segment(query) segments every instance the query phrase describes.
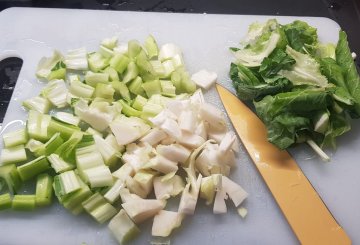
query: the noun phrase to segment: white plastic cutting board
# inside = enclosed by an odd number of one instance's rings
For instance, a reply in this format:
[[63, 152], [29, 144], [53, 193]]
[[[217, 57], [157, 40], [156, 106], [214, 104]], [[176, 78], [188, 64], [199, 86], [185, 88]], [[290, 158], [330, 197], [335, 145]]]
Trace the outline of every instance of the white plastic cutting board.
[[[89, 51], [97, 48], [100, 40], [106, 37], [118, 36], [120, 41], [135, 39], [143, 41], [148, 34], [154, 35], [160, 45], [172, 41], [179, 45], [183, 51], [188, 70], [193, 73], [202, 68], [218, 72], [218, 82], [231, 89], [231, 83], [228, 77], [228, 70], [232, 57], [228, 50], [229, 46], [235, 46], [245, 34], [250, 23], [276, 17], [280, 23], [287, 23], [297, 19], [301, 19], [318, 28], [318, 33], [321, 41], [337, 42], [339, 26], [330, 19], [305, 17], [257, 16], [193, 14], [122, 12], [80, 10], [12, 8], [0, 12], [0, 59], [15, 55], [22, 58], [24, 62], [3, 126], [6, 132], [21, 126], [21, 120], [26, 119], [26, 113], [21, 107], [22, 100], [37, 94], [42, 86], [34, 76], [36, 65], [41, 57], [50, 56], [54, 48], [64, 52], [69, 49], [86, 46]], [[243, 147], [238, 157], [238, 166], [231, 176], [251, 194], [245, 204], [249, 212], [246, 219], [240, 219], [232, 205], [228, 204], [228, 213], [224, 215], [213, 215], [211, 209], [200, 202], [194, 216], [186, 218], [181, 228], [177, 230], [171, 238], [171, 244], [297, 244], [298, 242], [262, 179], [253, 165]], [[360, 127], [354, 124], [352, 131], [338, 141], [338, 150], [334, 152], [330, 163], [324, 163], [305, 146], [296, 147], [291, 152], [336, 219], [345, 229], [355, 244], [360, 242], [360, 212], [358, 212], [360, 203], [360, 162]], [[105, 225], [99, 225], [85, 214], [74, 216], [57, 204], [31, 213], [0, 212], [0, 244], [80, 244], [84, 242], [88, 244], [116, 244]], [[142, 235], [130, 244], [149, 244], [151, 240], [151, 221], [141, 226]], [[222, 107], [216, 92], [214, 88], [205, 95], [212, 102]]]

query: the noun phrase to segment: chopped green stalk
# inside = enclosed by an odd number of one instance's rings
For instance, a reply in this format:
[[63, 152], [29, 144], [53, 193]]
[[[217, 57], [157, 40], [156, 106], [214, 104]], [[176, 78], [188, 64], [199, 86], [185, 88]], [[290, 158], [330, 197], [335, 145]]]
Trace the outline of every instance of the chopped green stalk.
[[110, 203], [114, 203], [120, 196], [120, 192], [124, 185], [124, 181], [118, 179], [114, 184], [106, 193], [104, 196], [105, 199]]
[[185, 70], [182, 74], [182, 77], [181, 86], [186, 93], [190, 93], [191, 94], [195, 92], [196, 90], [196, 84], [190, 79], [189, 75]]
[[152, 95], [156, 94], [160, 94], [161, 92], [161, 88], [160, 81], [158, 80], [153, 80], [155, 81], [150, 81], [142, 84], [142, 88], [145, 90], [146, 94], [148, 97], [149, 99]]
[[56, 192], [58, 193], [62, 196], [72, 193], [80, 189], [82, 189], [81, 188], [78, 176], [77, 176], [73, 170], [71, 170], [62, 173], [56, 176], [55, 175], [56, 187], [61, 189]]
[[12, 194], [17, 193], [19, 190], [22, 184], [22, 182], [16, 167], [15, 164], [9, 164], [11, 165], [0, 166], [0, 180], [4, 180], [6, 184], [7, 188], [11, 195]]
[[105, 141], [109, 144], [115, 149], [119, 152], [121, 153], [124, 152], [125, 148], [123, 145], [119, 145], [116, 140], [115, 136], [111, 133], [110, 133], [106, 136]]
[[118, 101], [120, 102], [123, 108], [122, 109], [122, 113], [127, 116], [140, 116], [142, 114], [141, 111], [136, 110], [129, 105], [124, 101], [122, 100]]
[[4, 146], [7, 148], [13, 147], [19, 145], [26, 144], [27, 140], [28, 142], [28, 137], [27, 132], [24, 128], [11, 132], [7, 133], [3, 135]]
[[71, 164], [67, 162], [66, 162], [62, 159], [56, 154], [52, 154], [47, 157], [47, 158], [50, 163], [52, 168], [54, 169], [56, 173], [63, 173], [63, 172], [75, 169], [75, 165]]
[[41, 96], [36, 96], [34, 97], [23, 101], [23, 106], [29, 110], [34, 110], [40, 113], [48, 113], [49, 110], [51, 106], [50, 102], [48, 99]]
[[130, 62], [127, 67], [126, 71], [122, 80], [123, 83], [126, 84], [138, 76], [138, 70], [136, 64], [134, 62]]
[[80, 122], [80, 118], [70, 113], [64, 112], [57, 112], [55, 118], [63, 122], [73, 125], [78, 126]]
[[82, 47], [77, 49], [71, 50], [68, 51], [65, 57], [64, 63], [66, 64], [66, 68], [68, 69], [75, 70], [87, 70], [88, 68], [88, 64], [87, 57], [86, 48]]
[[108, 83], [109, 81], [109, 74], [105, 73], [96, 73], [89, 71], [87, 73], [86, 71], [85, 78], [86, 84], [87, 84], [93, 87], [97, 87], [95, 86], [99, 83]]
[[4, 194], [0, 195], [0, 211], [3, 210], [11, 208], [12, 204], [12, 202], [11, 197], [9, 193]]
[[156, 60], [151, 60], [150, 63], [152, 66], [157, 76], [162, 77], [165, 75], [165, 69], [161, 62], [162, 61]]
[[68, 140], [61, 145], [55, 152], [55, 154], [59, 155], [60, 157], [66, 161], [68, 161], [73, 162], [75, 159], [75, 151], [74, 151], [78, 144], [82, 139], [83, 135], [83, 132], [79, 131], [75, 131]]
[[117, 44], [118, 38], [114, 36], [115, 37], [103, 39], [101, 42], [101, 45], [107, 48], [112, 50], [113, 49], [115, 48]]
[[160, 113], [163, 109], [164, 108], [160, 105], [148, 102], [148, 103], [145, 104], [143, 108], [141, 117], [145, 119], [147, 119], [155, 116]]
[[127, 101], [130, 101], [131, 99], [129, 90], [127, 86], [123, 83], [119, 81], [115, 80], [116, 81], [112, 81], [111, 84], [115, 90], [115, 92], [121, 96], [121, 97]]
[[325, 161], [330, 161], [330, 159], [328, 155], [312, 140], [311, 139], [306, 141], [311, 148]]
[[98, 150], [102, 156], [104, 160], [104, 163], [108, 166], [113, 166], [118, 160], [121, 155], [118, 151], [111, 146], [107, 141], [100, 136], [96, 135], [94, 135], [94, 138], [96, 146]]
[[87, 147], [77, 148], [76, 151], [76, 158], [77, 168], [81, 171], [86, 169], [100, 166], [104, 166], [104, 162], [102, 157], [100, 153], [97, 150], [95, 145], [85, 146]]
[[140, 233], [139, 229], [129, 217], [126, 213], [124, 209], [121, 209], [119, 213], [111, 220], [108, 226], [112, 233], [115, 237], [119, 244], [123, 244], [133, 239]]
[[129, 58], [131, 59], [135, 59], [135, 58], [142, 50], [141, 44], [136, 40], [130, 40], [128, 43], [128, 50]]
[[31, 211], [35, 209], [36, 203], [35, 195], [14, 195], [14, 197], [12, 201], [12, 209], [18, 211]]
[[36, 189], [36, 193], [35, 198], [36, 206], [47, 206], [51, 204], [53, 192], [52, 184], [53, 182], [53, 177], [48, 174], [44, 173], [37, 176]]
[[70, 83], [69, 92], [75, 96], [80, 97], [86, 99], [90, 99], [92, 96], [95, 90], [92, 86], [86, 84], [79, 81], [73, 81]]
[[111, 58], [114, 54], [114, 52], [110, 49], [102, 45], [101, 45], [98, 52], [104, 57], [107, 58]]
[[117, 72], [114, 68], [109, 66], [110, 67], [107, 67], [104, 71], [103, 69], [103, 73], [105, 73], [109, 74], [109, 77], [110, 81], [119, 81], [119, 76]]
[[149, 61], [146, 52], [142, 50], [138, 55], [136, 59], [136, 65], [137, 65], [139, 69], [139, 73], [143, 75], [151, 75], [155, 76], [156, 74], [153, 68], [153, 67]]
[[171, 81], [167, 80], [161, 80], [160, 82], [161, 88], [161, 92], [162, 90], [161, 94], [165, 96], [173, 97], [177, 94], [175, 94], [176, 88], [172, 83]]
[[164, 72], [163, 76], [164, 78], [168, 78], [175, 69], [174, 65], [173, 64], [172, 60], [167, 60], [162, 63], [162, 64], [164, 68]]
[[141, 77], [140, 76], [136, 77], [133, 81], [132, 80], [129, 86], [129, 90], [134, 94], [136, 95], [140, 95], [145, 96], [145, 92], [143, 88], [142, 87], [143, 81]]
[[42, 114], [36, 111], [30, 110], [29, 113], [27, 123], [27, 130], [29, 137], [40, 141], [45, 141], [49, 139], [48, 132], [48, 127], [51, 120], [51, 116], [49, 115]]
[[49, 81], [57, 79], [65, 79], [66, 73], [66, 65], [61, 61], [59, 61], [51, 71], [49, 75], [47, 76], [47, 80]]
[[[58, 108], [62, 108], [66, 106], [67, 106], [67, 93], [68, 91], [65, 82], [62, 80], [52, 80], [54, 81], [50, 81], [42, 91], [41, 94], [46, 98], [55, 106]], [[41, 112], [44, 113], [46, 112]]]
[[45, 155], [47, 156], [53, 153], [57, 150], [60, 145], [62, 145], [64, 141], [63, 140], [61, 137], [60, 133], [55, 133], [49, 140], [49, 141], [45, 143], [44, 148], [45, 146]]
[[108, 66], [109, 62], [109, 60], [101, 55], [100, 53], [94, 52], [96, 53], [89, 54], [88, 57], [88, 64], [91, 71], [96, 72], [97, 72], [103, 69]]
[[107, 203], [106, 199], [100, 194], [97, 192], [95, 193], [84, 201], [82, 203], [83, 208], [89, 213], [90, 213], [94, 210], [100, 206], [101, 206]]
[[137, 95], [134, 101], [133, 102], [132, 107], [137, 110], [141, 111], [146, 103], [147, 103], [148, 100], [142, 96], [141, 95]]
[[115, 92], [115, 90], [110, 83], [108, 84], [98, 83], [96, 86], [95, 92], [95, 96], [100, 98], [104, 98], [105, 99], [111, 101], [113, 100], [113, 96]]
[[182, 93], [183, 91], [181, 84], [182, 78], [181, 73], [178, 71], [174, 71], [171, 75], [171, 79], [172, 83], [175, 87], [176, 89], [176, 93]]
[[90, 184], [91, 188], [98, 187], [102, 187], [109, 186], [113, 185], [113, 178], [109, 169], [107, 166], [103, 165], [104, 166], [100, 166], [86, 169], [83, 171], [84, 175]]
[[126, 55], [122, 54], [115, 54], [110, 60], [110, 67], [114, 68], [117, 72], [122, 73], [125, 71], [130, 61], [130, 60]]
[[74, 125], [70, 124], [66, 122], [61, 121], [54, 117], [52, 117], [49, 123], [48, 130], [48, 135], [51, 136], [59, 132], [62, 139], [69, 139], [74, 133], [79, 132], [80, 132], [80, 128]]
[[146, 38], [144, 46], [150, 59], [154, 57], [158, 56], [158, 52], [159, 52], [158, 46], [156, 42], [156, 41], [152, 35], [150, 35]]
[[41, 156], [29, 162], [18, 167], [17, 168], [19, 174], [22, 180], [25, 181], [30, 179], [47, 170], [50, 168], [49, 164], [46, 157], [45, 156]]
[[112, 218], [117, 213], [117, 209], [112, 206], [112, 205], [108, 203], [104, 203], [106, 204], [100, 206], [91, 212], [90, 211], [90, 215], [99, 223], [102, 224]]
[[27, 157], [24, 145], [19, 145], [10, 148], [6, 148], [1, 150], [0, 160], [0, 164], [4, 164], [2, 165], [13, 163], [17, 163], [22, 162], [27, 160]]
[[91, 127], [89, 127], [85, 132], [90, 134], [94, 136], [95, 135], [97, 135], [102, 137], [103, 136], [102, 133], [96, 130]]
[[44, 57], [39, 61], [36, 72], [36, 76], [39, 78], [45, 78], [49, 80], [51, 80], [52, 79], [48, 79], [52, 69], [58, 64], [58, 62], [62, 60], [63, 58], [62, 54], [58, 51], [56, 49], [51, 57]]

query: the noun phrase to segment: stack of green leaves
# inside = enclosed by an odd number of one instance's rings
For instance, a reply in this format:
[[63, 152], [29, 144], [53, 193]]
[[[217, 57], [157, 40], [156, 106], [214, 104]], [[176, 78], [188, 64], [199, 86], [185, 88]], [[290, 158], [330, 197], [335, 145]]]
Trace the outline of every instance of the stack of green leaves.
[[236, 58], [235, 62], [231, 63], [230, 74], [234, 86], [240, 99], [253, 101], [257, 114], [266, 125], [268, 132], [268, 140], [281, 149], [285, 149], [297, 143], [308, 142], [324, 159], [328, 158], [319, 147], [336, 147], [335, 138], [350, 130], [349, 117], [356, 118], [360, 117], [360, 79], [354, 63], [345, 32], [340, 31], [337, 45], [319, 43], [317, 29], [301, 21], [295, 21], [289, 24], [282, 25], [272, 18], [265, 23], [254, 23], [250, 25], [246, 38], [241, 44], [242, 48], [230, 48]]

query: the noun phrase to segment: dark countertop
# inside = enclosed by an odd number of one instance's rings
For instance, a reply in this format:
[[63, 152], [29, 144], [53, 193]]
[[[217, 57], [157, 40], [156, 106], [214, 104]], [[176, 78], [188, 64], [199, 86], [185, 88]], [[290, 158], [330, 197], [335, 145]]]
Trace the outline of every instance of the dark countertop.
[[[219, 1], [215, 0], [66, 0], [62, 1], [50, 0], [0, 0], [0, 11], [10, 7], [36, 7], [59, 8], [88, 9], [141, 11], [160, 12], [202, 13], [215, 14], [275, 15], [302, 16], [318, 16], [331, 18], [337, 22], [347, 33], [351, 49], [360, 56], [360, 0], [303, 0], [299, 1], [285, 0], [223, 0]], [[5, 114], [9, 98], [11, 98], [12, 88], [17, 78], [22, 62], [15, 59], [5, 63], [0, 61], [0, 130], [1, 128], [1, 123]], [[360, 60], [359, 58], [355, 61], [360, 69]], [[1, 23], [2, 25], [7, 23]]]

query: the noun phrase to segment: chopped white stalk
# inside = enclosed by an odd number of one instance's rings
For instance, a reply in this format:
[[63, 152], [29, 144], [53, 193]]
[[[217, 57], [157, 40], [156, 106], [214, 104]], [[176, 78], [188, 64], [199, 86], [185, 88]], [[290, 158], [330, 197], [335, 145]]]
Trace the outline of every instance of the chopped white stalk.
[[49, 109], [50, 109], [51, 105], [48, 99], [41, 96], [37, 96], [33, 97], [23, 101], [23, 106], [30, 110], [34, 110], [38, 112], [43, 114], [48, 113]]
[[149, 193], [143, 188], [142, 187], [139, 183], [132, 178], [133, 177], [128, 176], [126, 179], [125, 183], [127, 188], [131, 191], [130, 192], [135, 194], [141, 197], [142, 198], [146, 198]]
[[221, 110], [220, 110], [214, 106], [208, 103], [205, 103], [201, 105], [200, 110], [200, 115], [202, 118], [202, 119], [206, 121], [213, 127], [220, 130], [226, 128], [226, 124], [224, 115]]
[[236, 207], [237, 207], [248, 197], [248, 193], [239, 185], [234, 182], [227, 177], [226, 176], [222, 176], [222, 188], [228, 195], [233, 202]]
[[198, 147], [202, 145], [205, 141], [205, 139], [195, 134], [189, 133], [185, 131], [182, 131], [182, 137], [178, 139], [179, 143], [183, 144], [185, 146], [193, 149]]
[[330, 161], [330, 157], [316, 144], [313, 140], [307, 140], [308, 145], [325, 161]]
[[196, 73], [191, 76], [191, 80], [195, 82], [197, 86], [207, 90], [208, 89], [214, 84], [215, 84], [217, 78], [217, 74], [214, 72], [210, 72], [206, 70], [200, 70], [200, 71]]
[[109, 186], [113, 185], [113, 178], [109, 169], [107, 166], [103, 165], [103, 166], [94, 167], [94, 168], [85, 169], [83, 172], [90, 184], [91, 188], [98, 187], [102, 187]]
[[164, 173], [166, 174], [177, 170], [178, 169], [177, 162], [172, 161], [166, 158], [161, 155], [158, 155], [156, 156], [150, 160], [149, 164], [147, 164], [147, 166], [162, 173]]
[[154, 216], [161, 210], [165, 207], [166, 203], [166, 202], [162, 200], [150, 199], [143, 199], [141, 200], [136, 200], [127, 202], [122, 204], [122, 206], [131, 219], [137, 224], [141, 223], [147, 219], [152, 217]]
[[102, 112], [97, 108], [93, 108], [83, 111], [78, 111], [77, 114], [75, 110], [76, 115], [80, 117], [81, 119], [89, 124], [95, 129], [99, 131], [104, 131], [107, 127], [108, 129], [109, 123], [113, 120], [113, 116], [111, 114]]
[[74, 125], [78, 126], [80, 122], [80, 118], [76, 116], [73, 115], [73, 114], [65, 112], [57, 112], [55, 116], [58, 119], [64, 122]]
[[242, 207], [239, 207], [237, 210], [239, 215], [243, 218], [245, 218], [246, 217], [248, 212], [246, 208]]
[[191, 153], [192, 152], [188, 149], [179, 144], [172, 144], [170, 145], [158, 145], [156, 148], [157, 153], [172, 161], [177, 161], [183, 164], [186, 162], [189, 157]]
[[98, 150], [102, 156], [105, 164], [109, 166], [115, 164], [118, 160], [120, 155], [117, 151], [116, 149], [115, 149], [106, 141], [100, 136], [98, 135], [94, 135], [93, 137], [95, 141], [96, 146]]
[[159, 55], [158, 57], [160, 61], [164, 61], [170, 59], [171, 59], [177, 55], [181, 55], [181, 51], [179, 47], [177, 45], [170, 43], [166, 43], [168, 44], [165, 44], [160, 48]]
[[177, 116], [175, 115], [178, 115], [185, 109], [183, 104], [182, 101], [178, 100], [170, 100], [170, 101], [166, 103], [166, 110], [171, 112], [174, 116], [173, 119], [177, 120]]
[[62, 108], [66, 106], [67, 106], [67, 95], [68, 91], [65, 83], [64, 80], [52, 80], [46, 85], [42, 91], [42, 95], [46, 98], [54, 105], [58, 108]]
[[154, 178], [157, 174], [158, 173], [153, 171], [147, 170], [140, 170], [134, 175], [133, 179], [144, 189], [146, 193], [150, 193], [152, 191], [153, 187], [153, 182]]
[[125, 148], [123, 145], [119, 145], [116, 140], [115, 136], [111, 133], [110, 133], [106, 136], [105, 141], [109, 144], [115, 149], [119, 152], [123, 152]]
[[194, 130], [194, 134], [195, 134], [201, 137], [206, 140], [207, 140], [208, 136], [207, 138], [207, 132], [205, 124], [202, 120], [196, 127], [195, 132]]
[[176, 114], [168, 109], [164, 109], [158, 114], [154, 117], [153, 118], [149, 118], [149, 121], [154, 125], [160, 127], [165, 121], [167, 119], [177, 120], [177, 118]]
[[112, 173], [113, 176], [123, 182], [125, 181], [128, 176], [132, 177], [135, 173], [135, 172], [132, 166], [128, 163], [124, 163], [119, 169]]
[[108, 38], [106, 38], [101, 41], [101, 45], [109, 49], [114, 49], [116, 47], [118, 39], [115, 35], [114, 37]]
[[59, 51], [55, 50], [52, 56], [50, 57], [44, 57], [39, 61], [36, 72], [36, 76], [40, 78], [47, 78], [56, 64], [63, 59], [63, 57], [61, 53]]
[[190, 98], [191, 103], [194, 104], [201, 104], [205, 103], [204, 95], [203, 94], [201, 89], [197, 89]]
[[219, 146], [220, 153], [224, 154], [224, 153], [228, 152], [234, 143], [236, 138], [236, 137], [233, 132], [230, 131], [226, 133], [224, 138], [222, 140]]
[[137, 236], [140, 232], [139, 228], [135, 225], [131, 219], [129, 218], [124, 209], [122, 209], [118, 214], [113, 217], [108, 226], [112, 233], [115, 237], [119, 244], [123, 244]]
[[[178, 212], [182, 214], [192, 215], [194, 214], [198, 198], [202, 177], [200, 173], [196, 182], [196, 186], [193, 187], [190, 183], [188, 183], [183, 191], [180, 201], [179, 208]], [[190, 191], [190, 186], [191, 186], [191, 190]]]
[[171, 197], [172, 196], [176, 196], [181, 193], [184, 189], [184, 183], [181, 177], [177, 175], [174, 175], [174, 176], [168, 179], [164, 180], [164, 176], [159, 177], [155, 177], [153, 182], [154, 186], [154, 190], [156, 198], [157, 199], [167, 199]]
[[85, 47], [81, 47], [83, 48], [73, 49], [75, 50], [69, 50], [65, 56], [64, 62], [66, 66], [67, 69], [78, 70], [86, 70], [88, 69], [87, 52]]
[[192, 110], [185, 110], [181, 112], [179, 117], [178, 120], [179, 126], [181, 129], [190, 133], [194, 132], [197, 122], [196, 116]]
[[197, 168], [204, 176], [208, 176], [212, 173], [213, 173], [212, 169], [216, 166], [220, 166], [219, 160], [220, 154], [219, 156], [218, 145], [216, 144], [207, 144], [196, 160], [196, 164], [195, 162]]
[[240, 151], [239, 142], [237, 137], [235, 137], [235, 140], [233, 144], [232, 145], [232, 150], [237, 153], [241, 152]]
[[165, 145], [170, 145], [176, 143], [176, 141], [173, 137], [169, 136], [168, 135], [165, 139], [161, 140], [160, 144]]
[[179, 227], [181, 224], [182, 220], [184, 216], [180, 214], [177, 212], [162, 210], [161, 209], [157, 215], [155, 215], [152, 228], [152, 236], [166, 237], [170, 235], [173, 229]]
[[176, 68], [180, 67], [184, 65], [184, 62], [181, 54], [175, 54], [177, 55], [173, 56], [171, 60], [173, 64], [174, 68]]
[[222, 140], [225, 136], [227, 132], [226, 128], [220, 129], [220, 130], [215, 128], [211, 126], [209, 126], [207, 130], [208, 136], [208, 138], [214, 140], [218, 143], [220, 144]]
[[119, 193], [122, 203], [124, 203], [132, 201], [142, 200], [142, 198], [135, 194], [130, 193], [129, 189], [125, 188], [121, 188], [119, 192]]
[[163, 131], [162, 130], [157, 128], [152, 128], [145, 136], [140, 139], [141, 142], [146, 142], [151, 145], [155, 145], [157, 144], [167, 137], [167, 134]]
[[124, 182], [122, 180], [118, 179], [119, 180], [116, 180], [113, 186], [105, 193], [104, 198], [110, 203], [114, 203], [120, 196], [120, 192], [124, 185]]
[[200, 197], [206, 200], [206, 205], [210, 205], [213, 202], [215, 194], [215, 189], [214, 180], [211, 175], [206, 177], [202, 178], [200, 190]]
[[115, 54], [126, 54], [128, 51], [128, 44], [126, 43], [120, 43], [118, 46], [114, 47], [113, 51], [114, 51]]
[[227, 207], [225, 201], [227, 198], [227, 197], [226, 193], [224, 189], [221, 189], [216, 192], [213, 209], [213, 211], [214, 214], [222, 214], [227, 212]]
[[178, 124], [175, 120], [169, 118], [164, 121], [164, 123], [159, 127], [170, 136], [176, 139], [178, 139], [182, 138], [182, 133], [180, 128]]
[[59, 177], [61, 185], [64, 191], [64, 194], [68, 194], [73, 192], [81, 188], [78, 178], [75, 173], [75, 172], [71, 170], [72, 171], [67, 171], [60, 174]]
[[132, 125], [125, 124], [121, 122], [117, 122], [113, 121], [114, 122], [110, 123], [110, 128], [115, 136], [117, 141], [119, 145], [126, 145], [133, 142], [139, 138], [141, 137], [141, 133], [137, 128], [132, 126]]
[[221, 163], [221, 167], [222, 166], [226, 165], [230, 167], [234, 167], [236, 164], [236, 160], [234, 152], [230, 149], [230, 150], [222, 154], [219, 154], [219, 162]]

